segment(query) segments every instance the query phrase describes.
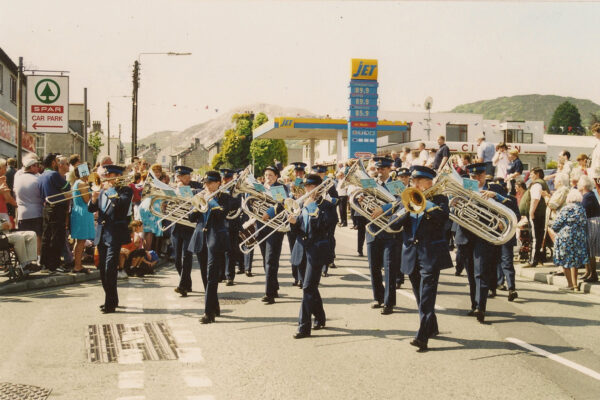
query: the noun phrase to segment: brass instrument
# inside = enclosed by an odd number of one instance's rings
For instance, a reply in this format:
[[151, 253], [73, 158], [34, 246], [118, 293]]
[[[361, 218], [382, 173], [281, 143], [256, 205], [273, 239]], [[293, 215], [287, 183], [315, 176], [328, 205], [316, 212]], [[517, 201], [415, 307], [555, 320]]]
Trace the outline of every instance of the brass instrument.
[[[389, 227], [408, 213], [414, 213], [419, 214], [425, 210], [426, 200], [422, 192], [415, 188], [409, 187], [402, 191], [401, 198], [399, 201], [394, 201], [390, 210], [394, 210], [397, 206], [402, 205], [401, 209], [389, 215], [389, 210], [380, 215], [367, 224], [365, 228], [367, 232], [373, 236], [376, 236], [385, 230], [388, 231]], [[375, 231], [371, 230], [373, 225], [380, 226], [379, 230]]]
[[[69, 191], [63, 192], [48, 196], [45, 198], [45, 202], [52, 205], [71, 200], [95, 192], [99, 192], [102, 188], [103, 183], [110, 181], [112, 181], [114, 186], [123, 186], [132, 183], [134, 179], [133, 175], [118, 176], [109, 178], [102, 178], [95, 172], [91, 172], [88, 176], [88, 185], [90, 190], [86, 193], [81, 193], [80, 189], [73, 189]], [[80, 194], [74, 195], [77, 190]]]

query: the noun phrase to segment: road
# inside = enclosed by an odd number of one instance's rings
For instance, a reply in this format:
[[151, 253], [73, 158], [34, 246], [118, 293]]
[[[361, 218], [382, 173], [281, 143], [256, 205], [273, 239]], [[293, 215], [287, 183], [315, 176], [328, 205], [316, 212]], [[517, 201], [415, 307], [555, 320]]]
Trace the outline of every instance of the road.
[[[504, 291], [488, 302], [487, 324], [479, 324], [474, 318], [465, 316], [469, 303], [466, 276], [456, 277], [451, 269], [442, 272], [437, 301], [440, 336], [430, 341], [430, 352], [418, 353], [409, 345], [419, 321], [410, 285], [398, 290], [397, 305], [392, 315], [383, 316], [368, 306], [372, 298], [366, 257], [355, 256], [355, 230], [337, 229], [338, 265], [320, 286], [327, 316], [327, 328], [302, 341], [292, 339], [297, 323], [301, 290], [292, 286], [288, 250], [285, 243], [280, 272], [281, 296], [273, 306], [259, 302], [264, 290], [264, 277], [257, 253], [253, 278], [237, 275], [234, 287], [219, 286], [222, 314], [215, 324], [201, 325], [198, 321], [204, 310], [199, 269], [193, 269], [194, 291], [188, 298], [181, 298], [173, 292], [178, 276], [170, 265], [153, 276], [119, 281], [120, 312], [103, 316], [97, 309], [103, 298], [102, 287], [96, 282], [2, 297], [0, 303], [1, 326], [0, 381], [52, 389], [49, 399], [193, 400], [224, 399], [428, 399], [441, 398], [474, 399], [599, 399], [600, 391], [600, 298], [591, 295], [558, 293], [554, 287], [518, 280], [519, 299], [509, 304]], [[139, 350], [122, 350], [115, 362], [91, 362], [89, 356], [90, 326], [112, 325], [123, 328], [122, 343], [137, 343], [148, 337], [135, 330], [153, 323], [158, 336], [172, 337], [174, 344], [162, 338], [163, 358], [169, 358], [171, 349], [175, 358], [143, 361]]]

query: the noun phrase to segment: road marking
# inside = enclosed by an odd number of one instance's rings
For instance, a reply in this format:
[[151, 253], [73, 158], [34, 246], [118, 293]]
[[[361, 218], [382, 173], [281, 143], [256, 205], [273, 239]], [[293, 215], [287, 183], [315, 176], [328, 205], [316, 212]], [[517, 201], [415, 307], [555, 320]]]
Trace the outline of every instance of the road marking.
[[192, 332], [193, 331], [187, 330], [173, 330], [172, 332], [175, 339], [178, 345], [196, 343], [197, 341], [195, 337]]
[[201, 352], [201, 349], [192, 347], [193, 348], [177, 348], [178, 358], [180, 362], [194, 363], [198, 363], [205, 362]]
[[144, 312], [142, 303], [131, 303], [126, 306], [125, 311], [131, 313], [142, 313]]
[[143, 359], [143, 354], [141, 349], [134, 348], [130, 349], [124, 349], [118, 353], [118, 364], [133, 364], [142, 363]]
[[215, 400], [216, 398], [212, 395], [202, 395], [198, 396], [187, 396], [186, 400]]
[[[417, 301], [416, 300], [413, 294], [409, 292], [399, 289], [397, 289], [396, 292], [402, 295], [415, 301]], [[364, 278], [365, 279], [370, 281], [370, 277], [355, 270], [356, 269], [349, 268], [345, 268], [349, 271], [355, 274]], [[445, 308], [436, 304], [435, 309], [443, 311], [446, 310]]]
[[188, 370], [183, 372], [183, 377], [188, 387], [198, 388], [199, 387], [212, 387], [212, 382], [209, 377], [204, 376], [203, 372], [201, 371]]
[[146, 399], [145, 396], [128, 396], [126, 397], [120, 397], [115, 400], [144, 400]]
[[144, 389], [144, 371], [125, 371], [119, 373], [118, 384], [119, 389]]
[[537, 347], [527, 343], [521, 340], [516, 338], [509, 337], [505, 339], [512, 343], [529, 350], [546, 357], [552, 360], [562, 364], [566, 366], [576, 370], [597, 380], [600, 380], [600, 373], [583, 366]]

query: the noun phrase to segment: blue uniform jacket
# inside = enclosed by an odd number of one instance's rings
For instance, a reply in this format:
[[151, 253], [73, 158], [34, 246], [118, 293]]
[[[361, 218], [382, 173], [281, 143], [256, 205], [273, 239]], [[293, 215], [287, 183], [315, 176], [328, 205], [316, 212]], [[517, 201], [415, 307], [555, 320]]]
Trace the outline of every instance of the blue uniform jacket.
[[[291, 265], [300, 265], [305, 253], [310, 260], [312, 265], [319, 267], [327, 263], [329, 258], [329, 252], [330, 248], [328, 232], [329, 228], [332, 223], [330, 208], [335, 210], [335, 206], [330, 202], [321, 198], [315, 203], [303, 209], [303, 213], [298, 217], [296, 223], [291, 226], [292, 232], [296, 234], [296, 241], [291, 256]], [[305, 221], [305, 213], [307, 217]]]
[[[172, 234], [177, 235], [183, 237], [189, 237], [194, 233], [194, 228], [180, 224], [175, 224], [173, 228]], [[203, 185], [200, 183], [195, 181], [191, 181], [189, 185], [191, 190], [194, 195], [203, 189]]]
[[413, 225], [418, 222], [410, 214], [406, 214], [402, 219], [393, 225], [395, 229], [403, 228], [402, 235], [402, 260], [401, 271], [406, 274], [412, 273], [418, 261], [422, 269], [429, 271], [439, 270], [449, 268], [453, 266], [449, 251], [447, 238], [445, 236], [444, 227], [449, 218], [449, 213], [448, 198], [443, 195], [436, 195], [428, 205], [422, 215], [420, 216], [418, 224], [413, 232]]
[[[366, 243], [370, 243], [377, 239], [380, 240], [386, 240], [393, 239], [397, 238], [397, 234], [395, 234], [384, 231], [380, 233], [376, 236], [372, 236], [367, 229], [366, 234]], [[385, 183], [380, 181], [378, 180], [377, 179], [377, 184], [381, 186], [384, 190], [388, 191], [387, 187], [384, 184], [392, 181], [391, 176]], [[374, 230], [379, 230], [379, 228], [375, 226]], [[368, 220], [367, 223], [369, 222]]]
[[229, 250], [229, 242], [228, 230], [225, 222], [226, 216], [230, 209], [231, 200], [231, 196], [225, 193], [220, 193], [209, 202], [209, 211], [202, 213], [197, 211], [192, 213], [189, 218], [191, 222], [198, 222], [190, 240], [188, 251], [195, 253], [201, 252], [204, 248], [205, 240], [209, 251], [216, 252]]
[[[131, 242], [128, 226], [130, 219], [129, 215], [131, 207], [131, 203], [133, 192], [131, 188], [127, 186], [123, 186], [116, 189], [117, 194], [113, 197], [105, 197], [105, 189], [101, 190], [98, 200], [95, 202], [90, 199], [88, 203], [88, 211], [93, 213], [98, 211], [98, 215], [94, 243], [97, 247], [100, 243], [107, 245], [122, 245]], [[104, 201], [109, 203], [105, 205]]]
[[[270, 207], [267, 212], [271, 220], [284, 209], [283, 204], [278, 202], [275, 207]], [[272, 186], [283, 186], [286, 193], [286, 197], [290, 197], [290, 192], [288, 186], [284, 185], [279, 182], [275, 182]], [[273, 230], [269, 227], [262, 229], [260, 233], [259, 232], [259, 237], [263, 237]], [[264, 225], [260, 220], [257, 220], [256, 227], [258, 229]]]

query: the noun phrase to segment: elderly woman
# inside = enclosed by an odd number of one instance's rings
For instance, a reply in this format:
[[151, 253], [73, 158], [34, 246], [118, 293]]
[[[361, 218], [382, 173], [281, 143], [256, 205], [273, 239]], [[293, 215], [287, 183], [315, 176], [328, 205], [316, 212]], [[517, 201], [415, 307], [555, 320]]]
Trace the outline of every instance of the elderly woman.
[[587, 219], [588, 247], [590, 259], [588, 264], [586, 264], [586, 272], [582, 279], [586, 282], [598, 282], [598, 275], [596, 269], [596, 256], [600, 255], [600, 205], [593, 191], [594, 184], [591, 178], [586, 175], [582, 175], [579, 180], [577, 187], [582, 195], [582, 205], [585, 210]]
[[555, 265], [562, 267], [569, 286], [560, 289], [561, 291], [580, 292], [577, 283], [577, 269], [583, 265], [588, 263], [589, 259], [587, 248], [587, 221], [585, 211], [581, 204], [582, 196], [577, 190], [571, 190], [567, 196], [566, 204], [562, 209], [553, 224], [550, 230], [550, 235], [555, 243], [554, 260]]

